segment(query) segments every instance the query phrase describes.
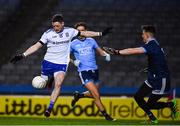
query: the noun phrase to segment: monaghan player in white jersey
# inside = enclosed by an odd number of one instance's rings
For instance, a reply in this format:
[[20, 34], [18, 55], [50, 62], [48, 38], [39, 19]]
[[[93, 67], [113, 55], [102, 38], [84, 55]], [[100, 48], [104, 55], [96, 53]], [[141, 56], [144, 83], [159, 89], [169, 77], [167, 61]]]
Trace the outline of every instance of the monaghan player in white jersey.
[[[96, 63], [96, 50], [101, 56], [105, 56], [105, 60], [108, 61], [110, 61], [110, 55], [108, 54], [99, 47], [97, 43], [93, 38], [80, 35], [78, 38], [73, 40], [71, 44], [71, 53], [74, 55], [76, 60], [71, 60], [71, 62], [73, 62], [76, 67], [77, 65], [78, 69], [79, 75], [83, 85], [84, 86], [89, 90], [80, 94], [77, 90], [74, 94], [74, 98], [71, 103], [72, 106], [74, 106], [77, 101], [81, 98], [93, 98], [95, 103], [99, 110], [105, 118], [106, 120], [111, 121], [115, 121], [106, 111], [104, 106], [100, 98], [99, 87], [99, 76], [98, 67]], [[83, 22], [79, 22], [75, 24], [75, 28], [80, 31], [85, 31], [87, 30], [87, 26], [86, 23]]]
[[49, 76], [53, 76], [55, 85], [53, 90], [51, 94], [49, 106], [46, 111], [45, 114], [46, 117], [49, 117], [55, 103], [60, 93], [61, 86], [65, 76], [70, 59], [70, 43], [73, 37], [79, 36], [81, 35], [90, 37], [101, 36], [108, 34], [110, 32], [111, 28], [107, 28], [102, 32], [84, 31], [80, 32], [77, 30], [73, 28], [64, 27], [64, 22], [63, 17], [61, 14], [57, 14], [52, 17], [52, 28], [46, 31], [42, 36], [40, 40], [29, 48], [23, 53], [17, 55], [12, 58], [10, 62], [15, 63], [20, 60], [32, 54], [42, 47], [42, 46], [46, 44], [47, 46], [47, 51], [44, 57], [44, 59], [42, 63], [41, 77], [45, 79], [47, 81]]

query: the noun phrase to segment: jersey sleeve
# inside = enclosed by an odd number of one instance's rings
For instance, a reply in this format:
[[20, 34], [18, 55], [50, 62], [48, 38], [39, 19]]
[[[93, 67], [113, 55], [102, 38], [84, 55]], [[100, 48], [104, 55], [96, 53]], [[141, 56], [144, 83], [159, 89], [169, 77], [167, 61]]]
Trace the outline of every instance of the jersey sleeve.
[[100, 47], [99, 46], [96, 41], [97, 40], [92, 39], [93, 45], [94, 50], [95, 49]]
[[48, 41], [47, 37], [47, 33], [44, 33], [41, 37], [39, 41], [44, 44], [46, 44]]
[[77, 35], [78, 37], [79, 31], [73, 28], [72, 27], [73, 32], [72, 30], [72, 38], [76, 37]]
[[154, 43], [152, 42], [150, 42], [142, 46], [143, 50], [144, 48], [145, 53], [149, 54], [153, 52], [154, 50], [155, 48], [156, 50]]
[[70, 52], [73, 53], [73, 45], [71, 43], [70, 48]]

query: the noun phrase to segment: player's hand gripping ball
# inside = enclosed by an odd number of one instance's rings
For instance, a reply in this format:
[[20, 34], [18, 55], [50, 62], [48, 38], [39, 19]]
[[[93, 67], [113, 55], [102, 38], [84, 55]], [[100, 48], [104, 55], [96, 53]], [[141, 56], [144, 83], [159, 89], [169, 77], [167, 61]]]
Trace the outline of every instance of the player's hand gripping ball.
[[32, 85], [34, 88], [41, 89], [45, 88], [47, 84], [46, 80], [44, 79], [40, 76], [35, 76], [37, 77], [34, 77], [32, 81]]

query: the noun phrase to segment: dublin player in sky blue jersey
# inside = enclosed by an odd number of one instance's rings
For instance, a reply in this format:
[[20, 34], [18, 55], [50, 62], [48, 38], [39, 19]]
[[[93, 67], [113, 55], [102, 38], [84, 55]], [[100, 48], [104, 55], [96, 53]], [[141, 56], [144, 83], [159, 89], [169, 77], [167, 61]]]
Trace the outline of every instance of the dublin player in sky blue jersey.
[[[122, 55], [144, 54], [148, 55], [148, 77], [147, 79], [139, 89], [137, 92], [134, 97], [139, 106], [142, 108], [149, 117], [151, 123], [158, 123], [158, 121], [151, 111], [151, 109], [161, 109], [167, 107], [171, 108], [172, 112], [172, 117], [177, 118], [179, 113], [177, 109], [177, 104], [175, 98], [171, 101], [167, 102], [159, 102], [158, 100], [164, 96], [164, 95], [169, 93], [170, 89], [170, 74], [166, 60], [166, 58], [163, 50], [158, 42], [154, 37], [155, 31], [155, 27], [151, 25], [145, 25], [143, 26], [142, 27], [142, 35], [143, 41], [146, 43], [141, 47], [124, 49], [122, 50], [117, 50], [112, 48], [104, 47], [103, 48], [105, 51], [111, 54]], [[143, 98], [147, 96], [149, 96], [149, 98], [147, 102]]]
[[[80, 94], [77, 90], [74, 94], [74, 98], [72, 101], [71, 105], [74, 106], [77, 101], [81, 98], [94, 98], [95, 103], [98, 108], [101, 112], [107, 121], [114, 121], [114, 119], [110, 117], [111, 116], [107, 114], [105, 109], [101, 101], [99, 91], [99, 78], [98, 67], [96, 63], [96, 50], [101, 56], [105, 56], [106, 61], [110, 61], [110, 55], [105, 52], [101, 49], [93, 38], [86, 37], [82, 36], [79, 36], [79, 37], [73, 40], [71, 44], [71, 53], [75, 54], [74, 55], [76, 60], [75, 59], [74, 63], [77, 67], [82, 84], [89, 90]], [[80, 22], [75, 25], [75, 28], [80, 31], [86, 31], [87, 28], [86, 23], [82, 22]]]
[[63, 17], [61, 14], [57, 14], [52, 17], [52, 26], [53, 28], [47, 30], [41, 37], [41, 39], [25, 51], [24, 53], [16, 55], [11, 60], [12, 63], [15, 63], [20, 60], [34, 53], [44, 45], [46, 44], [47, 46], [47, 50], [43, 60], [42, 65], [41, 77], [45, 79], [47, 81], [49, 77], [53, 77], [55, 86], [51, 94], [49, 107], [47, 109], [45, 113], [45, 117], [49, 117], [55, 103], [59, 95], [63, 80], [64, 80], [66, 71], [67, 71], [67, 67], [69, 63], [70, 59], [69, 54], [70, 56], [70, 43], [73, 37], [79, 36], [80, 35], [92, 37], [105, 35], [109, 32], [111, 28], [107, 28], [102, 32], [85, 31], [81, 31], [81, 32], [73, 28], [68, 27], [64, 27], [64, 22]]

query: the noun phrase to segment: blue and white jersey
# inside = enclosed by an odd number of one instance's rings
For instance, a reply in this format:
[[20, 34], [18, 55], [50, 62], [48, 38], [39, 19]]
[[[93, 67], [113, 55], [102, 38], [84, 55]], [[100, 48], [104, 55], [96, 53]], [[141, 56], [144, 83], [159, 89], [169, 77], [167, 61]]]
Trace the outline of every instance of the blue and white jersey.
[[78, 39], [73, 40], [71, 44], [71, 51], [74, 55], [77, 60], [80, 60], [80, 66], [79, 64], [78, 68], [79, 73], [80, 71], [91, 70], [96, 70], [98, 68], [96, 62], [96, 49], [99, 47], [96, 41], [92, 38], [87, 38], [83, 41], [82, 41]]
[[57, 64], [68, 64], [70, 60], [70, 43], [73, 37], [77, 36], [79, 31], [73, 28], [64, 27], [64, 28], [61, 32], [57, 33], [54, 29], [50, 29], [45, 32], [44, 33], [39, 41], [45, 44], [47, 44], [47, 51], [44, 57], [44, 60]]

